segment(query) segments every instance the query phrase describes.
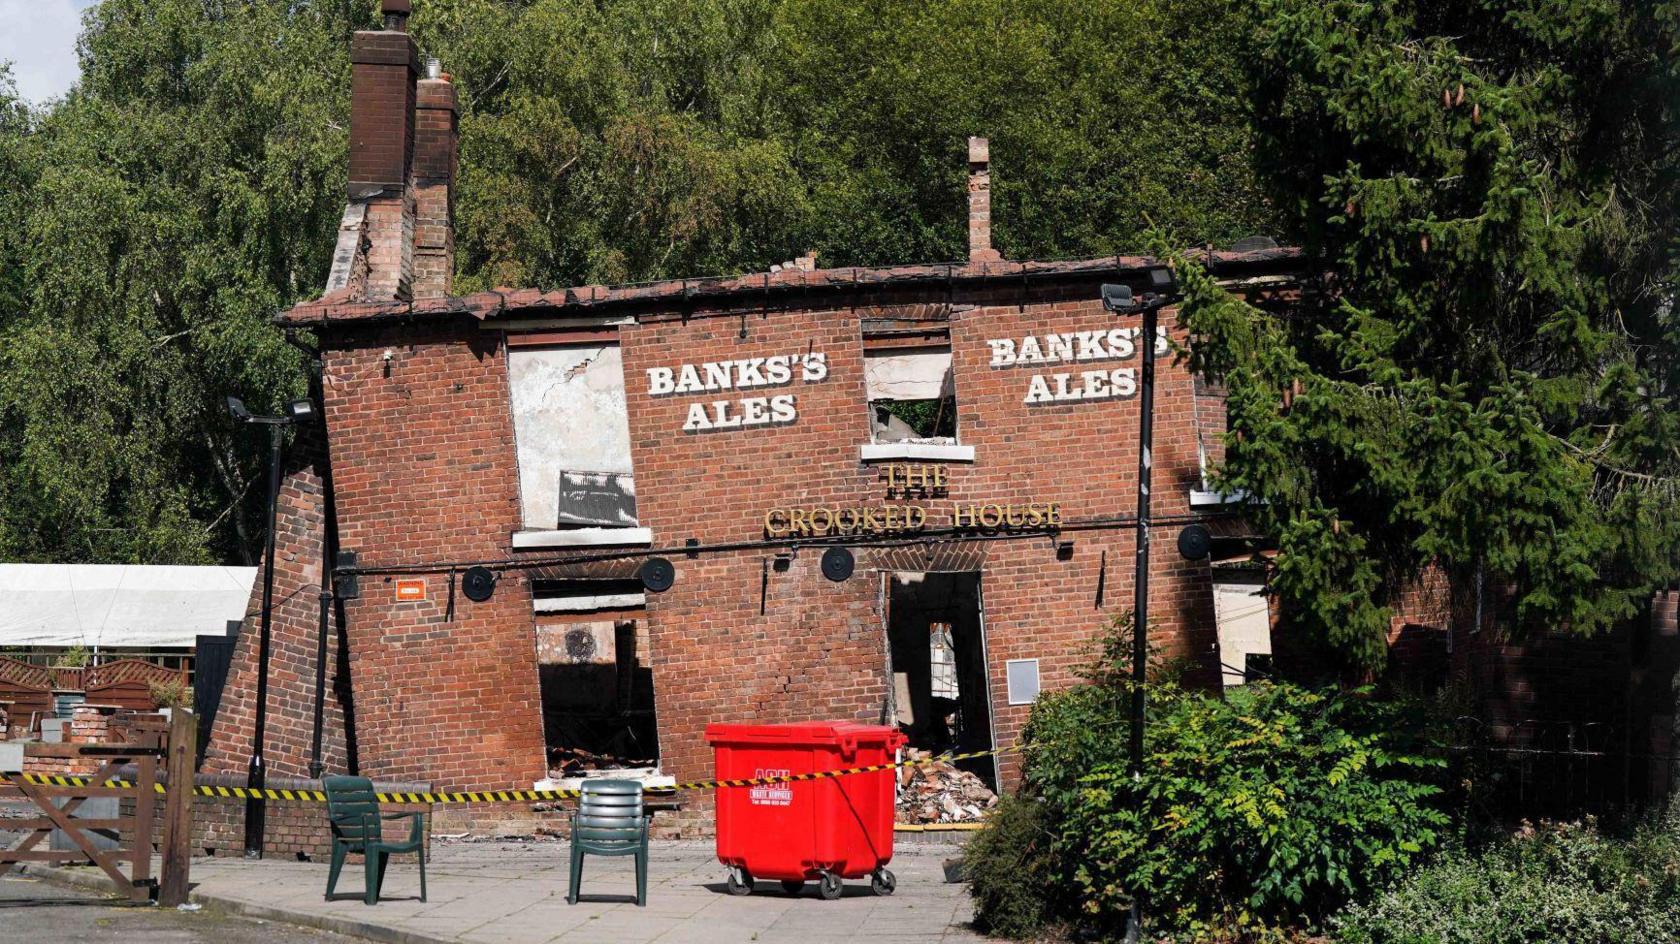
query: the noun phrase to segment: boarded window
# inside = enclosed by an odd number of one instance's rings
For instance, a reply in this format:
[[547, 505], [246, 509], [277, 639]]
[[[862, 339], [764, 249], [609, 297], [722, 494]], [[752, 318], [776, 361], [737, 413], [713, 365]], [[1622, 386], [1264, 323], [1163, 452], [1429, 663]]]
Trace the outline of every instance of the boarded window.
[[582, 527], [634, 527], [637, 523], [622, 361], [617, 343], [589, 343], [513, 350], [508, 355], [524, 524], [527, 529], [549, 530]]
[[865, 379], [872, 420], [873, 437], [876, 442], [954, 443], [956, 439], [956, 404], [952, 371], [952, 357], [948, 339], [938, 339], [935, 343], [901, 347], [882, 345], [881, 340], [869, 339], [873, 342], [865, 350]]

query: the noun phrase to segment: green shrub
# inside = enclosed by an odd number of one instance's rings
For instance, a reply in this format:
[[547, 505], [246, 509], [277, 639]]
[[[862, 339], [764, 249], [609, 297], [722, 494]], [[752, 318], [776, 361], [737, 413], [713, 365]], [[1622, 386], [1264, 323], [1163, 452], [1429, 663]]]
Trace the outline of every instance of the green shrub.
[[1335, 922], [1339, 940], [1349, 944], [1549, 944], [1566, 941], [1596, 944], [1643, 944], [1680, 939], [1680, 842], [1672, 828], [1648, 827], [1623, 840], [1604, 836], [1591, 822], [1526, 829], [1508, 841], [1476, 855], [1455, 850], [1378, 895], [1348, 908]]
[[1043, 804], [1034, 799], [1005, 795], [987, 817], [987, 827], [976, 834], [964, 849], [963, 864], [975, 907], [975, 926], [984, 933], [1011, 938], [1028, 937], [1053, 923], [1057, 889], [1051, 836], [1044, 823]]
[[[1391, 704], [1368, 700], [1364, 693], [1316, 692], [1289, 684], [1256, 683], [1222, 693], [1186, 689], [1169, 678], [1151, 678], [1144, 772], [1134, 779], [1127, 754], [1130, 689], [1125, 670], [1126, 626], [1117, 624], [1086, 684], [1045, 696], [1034, 706], [1025, 735], [1023, 794], [1042, 833], [1000, 815], [978, 834], [969, 856], [971, 872], [989, 876], [974, 886], [977, 922], [1018, 936], [1030, 932], [1029, 924], [1067, 922], [1099, 936], [1120, 934], [1134, 894], [1142, 899], [1149, 930], [1188, 939], [1268, 936], [1275, 927], [1320, 923], [1353, 896], [1394, 877], [1439, 843], [1447, 817], [1434, 807], [1441, 790], [1431, 782], [1441, 764], [1418, 755], [1406, 733], [1417, 724]], [[1042, 853], [1047, 881], [1035, 870], [1023, 888], [1045, 888], [1042, 908], [1036, 912], [1005, 888], [1011, 864]]]

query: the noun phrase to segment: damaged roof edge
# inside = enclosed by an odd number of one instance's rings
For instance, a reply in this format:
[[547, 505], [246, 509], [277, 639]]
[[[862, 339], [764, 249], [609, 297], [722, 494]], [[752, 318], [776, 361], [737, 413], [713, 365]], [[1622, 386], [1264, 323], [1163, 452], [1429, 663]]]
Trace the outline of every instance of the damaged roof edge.
[[[545, 291], [539, 289], [493, 290], [465, 296], [403, 301], [367, 302], [353, 300], [348, 290], [338, 290], [275, 315], [274, 323], [289, 328], [321, 327], [466, 315], [482, 320], [510, 314], [528, 315], [537, 311], [580, 314], [606, 308], [674, 302], [721, 301], [758, 296], [912, 286], [953, 282], [969, 283], [1063, 277], [1071, 278], [1138, 273], [1160, 263], [1151, 256], [1111, 256], [1058, 262], [1008, 261], [794, 270], [727, 277], [680, 279], [613, 287], [590, 285]], [[1304, 255], [1298, 248], [1283, 247], [1246, 251], [1212, 251], [1202, 255], [1211, 272], [1222, 275], [1281, 273], [1297, 270]]]

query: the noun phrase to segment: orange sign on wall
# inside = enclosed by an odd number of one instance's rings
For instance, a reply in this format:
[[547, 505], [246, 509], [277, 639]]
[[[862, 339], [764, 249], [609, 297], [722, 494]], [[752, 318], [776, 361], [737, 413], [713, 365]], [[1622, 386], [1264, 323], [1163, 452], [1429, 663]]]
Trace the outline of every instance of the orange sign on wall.
[[396, 599], [400, 602], [409, 602], [422, 601], [426, 599], [425, 579], [417, 578], [412, 579], [399, 579], [396, 584]]

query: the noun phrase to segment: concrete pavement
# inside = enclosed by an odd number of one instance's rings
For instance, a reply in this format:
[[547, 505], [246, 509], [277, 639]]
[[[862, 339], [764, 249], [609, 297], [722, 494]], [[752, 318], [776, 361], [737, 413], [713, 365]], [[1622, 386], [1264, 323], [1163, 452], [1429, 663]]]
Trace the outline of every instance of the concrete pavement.
[[0, 878], [0, 940], [39, 944], [82, 944], [105, 941], [123, 944], [357, 944], [353, 939], [318, 930], [232, 915], [208, 907], [191, 913], [139, 904], [14, 874]]
[[[651, 944], [655, 942], [799, 944], [866, 939], [881, 944], [983, 941], [966, 926], [972, 914], [965, 885], [945, 883], [941, 861], [960, 853], [955, 845], [901, 843], [891, 866], [899, 881], [894, 896], [874, 896], [866, 880], [849, 882], [840, 901], [822, 901], [811, 883], [797, 899], [784, 893], [777, 882], [760, 881], [753, 896], [730, 896], [710, 842], [670, 841], [654, 843], [649, 870], [648, 907], [635, 907], [632, 860], [589, 857], [585, 866], [582, 901], [574, 907], [565, 903], [567, 844], [557, 841], [503, 841], [478, 843], [436, 843], [428, 869], [429, 901], [418, 902], [418, 872], [412, 857], [394, 857], [385, 882], [385, 900], [371, 908], [358, 901], [323, 901], [327, 867], [324, 863], [226, 858], [194, 860], [195, 898], [227, 910], [401, 944]], [[340, 892], [360, 890], [360, 864], [352, 861], [340, 883]]]

